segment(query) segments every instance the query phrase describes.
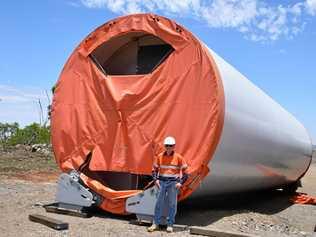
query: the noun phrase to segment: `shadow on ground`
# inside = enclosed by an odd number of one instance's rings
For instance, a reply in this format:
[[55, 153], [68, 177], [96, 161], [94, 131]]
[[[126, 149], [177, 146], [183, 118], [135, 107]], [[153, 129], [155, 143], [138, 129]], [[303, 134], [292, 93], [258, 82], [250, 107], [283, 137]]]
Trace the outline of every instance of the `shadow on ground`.
[[[253, 212], [270, 215], [280, 212], [292, 205], [289, 200], [292, 196], [276, 189], [275, 191], [256, 192], [256, 193], [237, 194], [228, 196], [206, 199], [197, 198], [195, 199], [190, 199], [183, 201], [178, 204], [178, 210], [176, 219], [176, 223], [179, 224], [193, 226], [207, 226], [223, 218], [236, 214]], [[98, 209], [93, 211], [93, 216], [108, 219], [129, 220], [136, 219], [135, 215], [129, 215], [125, 216], [108, 213]]]
[[177, 223], [179, 224], [205, 226], [209, 225], [225, 217], [231, 216], [235, 214], [254, 212], [264, 214], [270, 215], [278, 213], [292, 205], [289, 199], [292, 196], [276, 189], [275, 191], [270, 191], [251, 193], [246, 193], [242, 194], [209, 199], [188, 199], [178, 204], [178, 208]]

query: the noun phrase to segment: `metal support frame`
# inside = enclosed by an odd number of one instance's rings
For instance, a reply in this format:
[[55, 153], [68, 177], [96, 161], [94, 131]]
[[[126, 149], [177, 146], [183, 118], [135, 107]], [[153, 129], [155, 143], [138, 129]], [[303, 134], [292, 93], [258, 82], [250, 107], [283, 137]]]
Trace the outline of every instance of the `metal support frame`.
[[67, 209], [77, 211], [86, 210], [90, 207], [94, 207], [100, 205], [102, 201], [102, 197], [90, 189], [86, 187], [80, 179], [80, 173], [73, 169], [70, 173], [62, 173], [59, 178], [58, 183], [56, 196], [56, 200], [58, 208]]
[[[155, 209], [155, 205], [158, 197], [158, 188], [155, 186], [152, 187], [147, 189], [141, 193], [135, 196], [130, 197], [126, 201], [126, 207], [125, 207], [127, 212], [136, 214], [137, 220], [140, 222], [146, 221], [153, 222], [154, 213]], [[163, 211], [163, 213], [160, 224], [164, 225], [167, 224], [168, 208], [166, 204], [165, 207]]]

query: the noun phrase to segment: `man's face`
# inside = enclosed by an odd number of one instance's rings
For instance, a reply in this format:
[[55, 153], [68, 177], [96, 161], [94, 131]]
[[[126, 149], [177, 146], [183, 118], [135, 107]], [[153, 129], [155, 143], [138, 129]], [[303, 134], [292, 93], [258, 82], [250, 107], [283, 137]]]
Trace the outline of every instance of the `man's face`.
[[166, 152], [169, 154], [173, 152], [175, 147], [174, 145], [165, 145]]

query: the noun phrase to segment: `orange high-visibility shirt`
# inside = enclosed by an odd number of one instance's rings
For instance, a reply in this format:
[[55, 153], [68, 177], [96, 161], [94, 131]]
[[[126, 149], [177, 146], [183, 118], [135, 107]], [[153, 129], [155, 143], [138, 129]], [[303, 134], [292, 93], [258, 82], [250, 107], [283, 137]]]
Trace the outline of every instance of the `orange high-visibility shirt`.
[[179, 178], [182, 170], [186, 169], [187, 165], [183, 157], [179, 154], [175, 152], [174, 151], [171, 155], [167, 155], [165, 151], [157, 156], [156, 156], [154, 161], [153, 168], [158, 171], [160, 177], [170, 177]]

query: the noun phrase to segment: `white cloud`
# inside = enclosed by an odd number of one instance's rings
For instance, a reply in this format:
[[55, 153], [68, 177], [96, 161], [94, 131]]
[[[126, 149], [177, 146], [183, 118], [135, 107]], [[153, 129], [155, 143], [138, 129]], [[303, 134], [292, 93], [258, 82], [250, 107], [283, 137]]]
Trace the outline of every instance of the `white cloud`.
[[82, 3], [86, 6], [90, 8], [98, 8], [107, 7], [107, 4], [105, 4], [109, 1], [99, 0], [83, 0]]
[[137, 13], [147, 11], [154, 11], [158, 10], [162, 11], [166, 11], [170, 14], [171, 13], [181, 13], [201, 8], [200, 7], [200, 0], [181, 0], [183, 1], [175, 0], [154, 0], [150, 1], [146, 0], [142, 1], [143, 0], [81, 0], [83, 5], [89, 8], [107, 8], [112, 11], [116, 13], [124, 14]]
[[213, 0], [209, 5], [205, 5], [201, 7], [199, 13], [202, 18], [207, 22], [210, 27], [216, 27], [214, 28], [223, 27], [232, 27], [230, 28], [240, 27], [248, 24], [251, 20], [255, 18], [257, 13], [256, 11], [257, 5], [256, 1], [250, 0], [243, 0], [239, 1], [229, 0]]
[[280, 49], [279, 52], [281, 54], [286, 54], [288, 52], [284, 49]]
[[282, 37], [287, 38], [292, 38], [303, 30], [305, 23], [303, 19], [305, 15], [316, 15], [316, 0], [299, 1], [291, 5], [269, 5], [266, 1], [252, 0], [161, 0], [154, 0], [150, 1], [146, 0], [81, 0], [82, 4], [89, 8], [107, 8], [112, 11], [119, 14], [125, 14], [143, 12], [155, 12], [159, 14], [181, 17], [191, 17], [205, 23], [212, 28], [229, 28], [237, 30], [245, 35], [245, 38], [256, 41], [273, 41]]
[[306, 0], [306, 1], [305, 5], [308, 12], [312, 15], [316, 15], [316, 0]]
[[276, 7], [267, 6], [262, 4], [257, 10], [257, 14], [255, 18], [250, 22], [247, 25], [249, 29], [249, 35], [244, 36], [247, 38], [251, 37], [252, 40], [257, 41], [265, 41], [269, 40], [272, 41], [277, 40], [282, 37], [287, 38], [292, 38], [304, 29], [304, 23], [299, 19], [302, 13], [303, 4], [296, 4], [293, 6], [284, 6], [280, 5]]
[[66, 4], [72, 7], [77, 7], [75, 8], [80, 7], [80, 4], [78, 2], [68, 1], [70, 2], [66, 2]]
[[26, 101], [34, 101], [40, 99], [42, 100], [47, 98], [45, 96], [45, 91], [41, 91], [40, 89], [36, 88], [27, 88], [19, 89], [11, 86], [5, 85], [0, 85], [0, 98], [2, 102], [5, 101], [15, 102]]
[[43, 112], [44, 120], [46, 117], [47, 111], [47, 107], [49, 103], [45, 91], [39, 88], [29, 88], [31, 87], [18, 88], [6, 85], [0, 85], [0, 122], [17, 122], [23, 126], [33, 122], [40, 122], [40, 113], [39, 100], [41, 101]]
[[14, 102], [12, 103], [16, 102], [18, 103], [21, 102], [27, 102], [30, 100], [26, 98], [21, 96], [13, 95], [0, 95], [0, 101], [5, 102], [11, 102], [9, 103]]

